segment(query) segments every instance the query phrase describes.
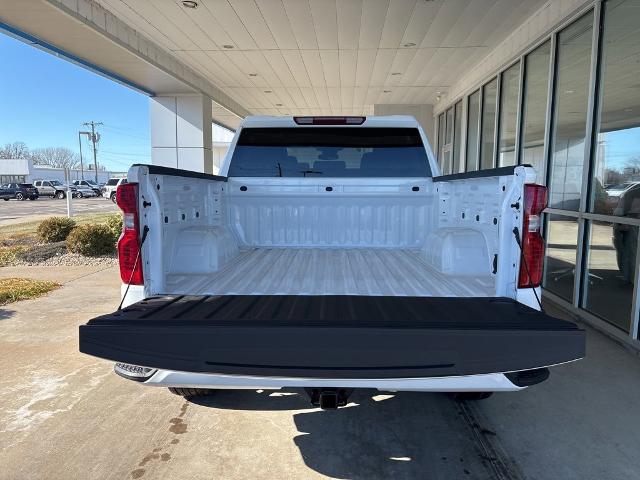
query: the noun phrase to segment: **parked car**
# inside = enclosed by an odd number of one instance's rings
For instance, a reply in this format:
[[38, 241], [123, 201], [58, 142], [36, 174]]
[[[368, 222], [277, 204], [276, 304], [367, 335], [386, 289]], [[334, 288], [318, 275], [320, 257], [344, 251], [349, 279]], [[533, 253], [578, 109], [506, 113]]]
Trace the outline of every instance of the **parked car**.
[[116, 203], [116, 191], [119, 185], [128, 183], [126, 178], [110, 178], [105, 184], [102, 188], [102, 196], [105, 198], [109, 198], [112, 202]]
[[36, 188], [32, 184], [24, 183], [10, 183], [0, 186], [0, 198], [6, 201], [11, 199], [22, 200], [28, 199], [31, 200], [36, 200], [39, 196]]
[[55, 198], [62, 199], [66, 198], [67, 192], [70, 188], [72, 192], [76, 191], [76, 186], [69, 186], [64, 184], [58, 180], [36, 180], [33, 184], [37, 191], [40, 196], [50, 196]]
[[101, 186], [94, 181], [92, 180], [77, 180], [72, 183], [77, 187], [81, 186], [86, 187], [92, 189], [95, 193], [96, 196], [102, 196], [102, 193]]
[[539, 216], [546, 205], [546, 188], [535, 184], [536, 170], [526, 165], [441, 176], [425, 135], [414, 117], [246, 117], [240, 125], [219, 176], [152, 165], [134, 165], [128, 172], [130, 183], [119, 186], [116, 201], [123, 211], [124, 228], [118, 243], [124, 309], [91, 320], [80, 328], [79, 351], [116, 362], [115, 373], [146, 385], [164, 386], [183, 396], [205, 394], [216, 389], [258, 389], [305, 388], [313, 404], [328, 410], [345, 405], [353, 388], [367, 388], [396, 391], [457, 392], [464, 398], [481, 399], [496, 391], [517, 391], [548, 379], [550, 367], [584, 357], [586, 332], [573, 323], [542, 313], [539, 301], [544, 255]]
[[75, 189], [73, 196], [76, 198], [86, 198], [99, 196], [98, 195], [95, 190], [91, 187], [87, 185], [82, 184], [72, 185]]

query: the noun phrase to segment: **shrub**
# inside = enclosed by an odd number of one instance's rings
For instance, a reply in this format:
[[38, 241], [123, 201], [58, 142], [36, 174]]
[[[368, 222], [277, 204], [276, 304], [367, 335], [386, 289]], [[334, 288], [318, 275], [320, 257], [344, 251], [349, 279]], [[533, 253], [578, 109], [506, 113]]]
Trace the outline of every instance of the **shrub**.
[[106, 224], [111, 231], [113, 236], [114, 243], [116, 243], [122, 231], [123, 225], [123, 219], [121, 214], [117, 213], [106, 218]]
[[91, 224], [80, 226], [74, 229], [69, 235], [66, 241], [67, 249], [69, 252], [81, 254], [85, 256], [98, 256], [110, 254], [115, 252], [116, 247], [114, 242], [112, 230], [107, 225], [101, 224]]
[[51, 217], [42, 221], [37, 228], [37, 236], [43, 241], [47, 243], [53, 243], [63, 241], [67, 238], [70, 233], [76, 226], [75, 221], [69, 218], [63, 217]]

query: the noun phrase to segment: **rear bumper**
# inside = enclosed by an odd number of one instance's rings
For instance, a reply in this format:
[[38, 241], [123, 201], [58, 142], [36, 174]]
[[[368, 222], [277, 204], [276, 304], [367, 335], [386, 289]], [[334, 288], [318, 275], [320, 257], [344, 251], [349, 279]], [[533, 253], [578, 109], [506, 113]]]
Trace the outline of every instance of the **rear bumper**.
[[277, 390], [283, 388], [363, 388], [387, 391], [453, 392], [517, 391], [527, 387], [516, 386], [503, 373], [427, 378], [360, 379], [302, 378], [241, 376], [208, 374], [159, 370], [148, 380], [143, 383], [150, 386], [190, 388], [270, 390]]

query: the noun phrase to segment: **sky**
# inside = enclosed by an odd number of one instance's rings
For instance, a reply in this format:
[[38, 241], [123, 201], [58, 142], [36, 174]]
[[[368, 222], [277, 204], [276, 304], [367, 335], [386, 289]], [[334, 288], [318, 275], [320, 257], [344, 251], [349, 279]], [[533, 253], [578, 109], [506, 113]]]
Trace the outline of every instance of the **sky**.
[[[81, 124], [91, 120], [105, 123], [98, 130], [101, 136], [98, 151], [98, 162], [111, 171], [126, 171], [132, 163], [150, 163], [150, 141], [148, 111], [148, 98], [144, 95], [74, 64], [0, 33], [0, 58], [2, 62], [2, 73], [0, 77], [0, 145], [22, 141], [31, 149], [45, 147], [66, 147], [79, 153], [78, 131], [87, 129]], [[93, 161], [90, 145], [83, 135], [83, 159]]]

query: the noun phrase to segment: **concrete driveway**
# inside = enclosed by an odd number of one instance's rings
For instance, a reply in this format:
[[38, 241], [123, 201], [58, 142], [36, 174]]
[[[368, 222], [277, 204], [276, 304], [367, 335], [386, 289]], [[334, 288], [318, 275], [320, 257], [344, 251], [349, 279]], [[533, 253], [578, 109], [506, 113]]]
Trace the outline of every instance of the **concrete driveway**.
[[[22, 201], [13, 200], [5, 201], [0, 201], [0, 226], [33, 221], [38, 221], [50, 216], [67, 216], [67, 201], [48, 197], [41, 197], [33, 201], [28, 200]], [[74, 214], [81, 214], [103, 212], [114, 212], [119, 211], [117, 207], [114, 203], [107, 199], [99, 197], [77, 199], [72, 200]]]
[[[636, 414], [640, 397], [640, 360], [597, 332], [589, 330], [588, 359], [554, 369], [550, 381], [521, 393], [496, 395], [480, 403], [457, 402], [444, 395], [412, 393], [388, 394], [366, 390], [355, 394], [349, 407], [331, 412], [311, 408], [302, 392], [223, 392], [190, 403], [162, 389], [147, 388], [115, 376], [110, 363], [77, 353], [77, 326], [93, 316], [111, 311], [117, 307], [119, 280], [116, 268], [79, 267], [72, 269], [58, 269], [57, 278], [65, 286], [40, 299], [16, 303], [0, 308], [0, 479], [112, 479], [133, 478], [152, 479], [337, 478], [520, 479], [640, 479], [640, 461], [637, 450], [640, 439], [640, 415]], [[52, 276], [39, 270], [0, 268], [0, 276]]]

